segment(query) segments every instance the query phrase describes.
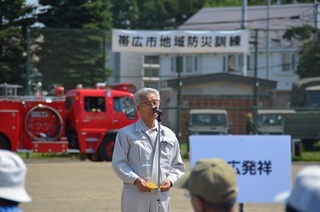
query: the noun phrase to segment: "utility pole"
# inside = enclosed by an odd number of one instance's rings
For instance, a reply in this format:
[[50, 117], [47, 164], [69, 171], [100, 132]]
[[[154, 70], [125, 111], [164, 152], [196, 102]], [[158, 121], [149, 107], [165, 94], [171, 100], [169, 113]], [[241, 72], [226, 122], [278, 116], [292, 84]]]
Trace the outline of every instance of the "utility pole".
[[178, 73], [178, 82], [177, 105], [177, 137], [179, 142], [180, 142], [181, 136], [180, 124], [181, 114], [181, 93], [182, 85], [181, 74], [183, 67], [183, 57], [179, 55], [176, 59], [176, 69]]
[[315, 19], [315, 23], [314, 27], [317, 29], [320, 29], [320, 22], [319, 24], [320, 19], [320, 15], [319, 2], [316, 1], [318, 0], [314, 0], [314, 5], [315, 9], [314, 7]]
[[27, 28], [26, 35], [26, 49], [27, 53], [26, 70], [26, 91], [27, 95], [31, 95], [30, 82], [30, 71], [31, 67], [30, 64], [31, 60], [30, 53], [30, 30], [31, 29]]
[[266, 46], [267, 49], [266, 54], [266, 79], [269, 79], [269, 62], [270, 46], [270, 1], [272, 0], [267, 0], [267, 27]]
[[[247, 0], [242, 0], [242, 21], [241, 28], [244, 30], [248, 29], [247, 28]], [[243, 53], [242, 62], [243, 65], [242, 70], [243, 76], [247, 76], [247, 57], [246, 53]]]
[[[247, 0], [242, 0], [242, 21], [241, 28], [244, 30], [248, 29], [247, 28]], [[246, 53], [243, 53], [242, 62], [243, 65], [242, 70], [243, 76], [247, 76], [247, 57]], [[239, 212], [244, 212], [244, 205], [243, 203], [239, 203]]]
[[255, 32], [255, 39], [254, 44], [255, 48], [254, 61], [254, 91], [253, 89], [254, 97], [254, 129], [253, 133], [256, 134], [257, 130], [257, 118], [258, 100], [258, 91], [259, 83], [257, 79], [258, 63], [258, 29], [256, 29]]

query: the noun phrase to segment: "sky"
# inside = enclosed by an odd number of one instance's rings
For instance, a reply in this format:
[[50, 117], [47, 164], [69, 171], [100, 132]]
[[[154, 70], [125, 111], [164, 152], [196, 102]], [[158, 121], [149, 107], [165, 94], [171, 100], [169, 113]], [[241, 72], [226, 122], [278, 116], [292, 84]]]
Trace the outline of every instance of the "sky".
[[38, 4], [38, 0], [26, 0], [26, 4]]

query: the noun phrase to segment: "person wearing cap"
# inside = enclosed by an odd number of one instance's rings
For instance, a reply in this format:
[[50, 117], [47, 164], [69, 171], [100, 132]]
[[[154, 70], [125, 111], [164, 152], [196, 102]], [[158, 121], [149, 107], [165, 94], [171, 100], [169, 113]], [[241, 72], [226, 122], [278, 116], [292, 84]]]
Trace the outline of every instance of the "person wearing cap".
[[217, 158], [213, 159], [201, 159], [197, 162], [192, 170], [190, 174], [186, 174], [182, 177], [176, 182], [175, 186], [181, 188], [186, 189], [190, 192], [191, 203], [193, 207], [195, 212], [236, 212], [236, 199], [238, 194], [237, 179], [236, 173], [234, 169], [227, 163], [223, 159]]
[[158, 109], [160, 105], [160, 96], [158, 90], [151, 88], [140, 88], [134, 95], [134, 99], [135, 105], [141, 117], [138, 121], [119, 130], [116, 138], [112, 161], [112, 166], [114, 171], [123, 182], [121, 201], [121, 211], [126, 212], [165, 212], [169, 211], [170, 201], [170, 189], [174, 184], [185, 172], [185, 166], [181, 156], [179, 143], [174, 132], [167, 127], [162, 125], [160, 120], [162, 112]]
[[7, 150], [0, 150], [0, 212], [20, 212], [23, 210], [19, 207], [19, 203], [24, 202], [31, 202], [31, 198], [26, 191], [25, 186], [25, 182], [26, 178], [27, 168], [24, 162], [17, 154]]
[[286, 204], [285, 212], [320, 212], [320, 166], [316, 165], [308, 165], [300, 170], [297, 175], [295, 181], [292, 191], [287, 192], [283, 192], [275, 196], [275, 202], [282, 203]]

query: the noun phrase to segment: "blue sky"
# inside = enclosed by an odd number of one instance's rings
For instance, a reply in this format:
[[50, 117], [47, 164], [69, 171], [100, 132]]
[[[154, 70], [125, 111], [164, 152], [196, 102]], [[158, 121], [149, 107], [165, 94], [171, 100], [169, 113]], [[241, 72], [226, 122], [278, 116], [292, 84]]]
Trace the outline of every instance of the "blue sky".
[[38, 4], [38, 0], [26, 0], [26, 4]]

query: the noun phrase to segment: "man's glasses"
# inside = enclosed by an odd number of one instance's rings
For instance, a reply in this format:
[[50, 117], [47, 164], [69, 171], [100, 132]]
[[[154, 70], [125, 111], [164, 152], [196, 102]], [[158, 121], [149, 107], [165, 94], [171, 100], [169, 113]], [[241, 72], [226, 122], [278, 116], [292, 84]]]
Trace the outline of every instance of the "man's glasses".
[[155, 106], [159, 106], [160, 102], [160, 100], [154, 100], [150, 101], [146, 101], [141, 104], [149, 107], [155, 105]]

